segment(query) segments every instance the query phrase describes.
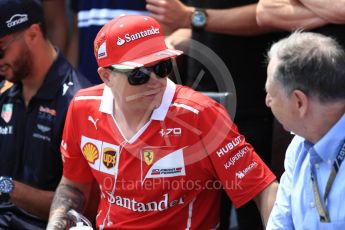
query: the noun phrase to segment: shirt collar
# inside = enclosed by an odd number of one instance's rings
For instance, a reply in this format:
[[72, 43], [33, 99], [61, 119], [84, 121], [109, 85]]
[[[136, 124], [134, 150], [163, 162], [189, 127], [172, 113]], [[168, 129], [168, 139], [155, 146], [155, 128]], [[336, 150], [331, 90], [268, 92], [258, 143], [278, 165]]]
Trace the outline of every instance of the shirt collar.
[[[167, 79], [167, 85], [164, 92], [160, 106], [154, 110], [151, 116], [150, 120], [157, 120], [161, 121], [164, 120], [171, 104], [176, 90], [176, 84], [169, 79]], [[105, 85], [104, 88], [99, 109], [100, 112], [103, 112], [112, 115], [113, 111], [113, 103], [114, 97], [112, 93], [110, 88]]]
[[103, 92], [99, 109], [100, 112], [106, 113], [112, 115], [113, 107], [113, 102], [114, 98], [110, 88], [108, 86], [104, 85], [104, 87]]
[[328, 132], [313, 146], [313, 148], [323, 161], [329, 162], [333, 162], [335, 159], [339, 151], [339, 147], [344, 143], [345, 139], [345, 131], [344, 133], [345, 125], [345, 114], [342, 115], [342, 116]]

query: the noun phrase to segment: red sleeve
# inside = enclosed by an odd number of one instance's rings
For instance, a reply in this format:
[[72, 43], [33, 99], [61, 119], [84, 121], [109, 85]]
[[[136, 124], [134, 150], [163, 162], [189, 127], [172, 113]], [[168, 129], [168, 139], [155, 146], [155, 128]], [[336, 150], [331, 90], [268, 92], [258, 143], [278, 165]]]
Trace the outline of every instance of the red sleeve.
[[75, 102], [76, 101], [72, 100], [69, 106], [65, 123], [64, 131], [63, 132], [63, 136], [60, 148], [63, 156], [63, 176], [73, 181], [78, 182], [87, 182], [92, 180], [93, 178], [89, 165], [84, 157], [80, 147], [81, 138], [77, 131], [78, 129], [78, 121], [76, 111], [79, 111], [75, 107]]
[[275, 176], [260, 158], [250, 144], [246, 142], [245, 137], [239, 133], [236, 126], [229, 117], [226, 111], [219, 103], [211, 105], [201, 112], [201, 121], [200, 126], [203, 131], [202, 140], [214, 169], [213, 169], [215, 177], [220, 180], [225, 190], [235, 206], [238, 208], [256, 196], [275, 180]]

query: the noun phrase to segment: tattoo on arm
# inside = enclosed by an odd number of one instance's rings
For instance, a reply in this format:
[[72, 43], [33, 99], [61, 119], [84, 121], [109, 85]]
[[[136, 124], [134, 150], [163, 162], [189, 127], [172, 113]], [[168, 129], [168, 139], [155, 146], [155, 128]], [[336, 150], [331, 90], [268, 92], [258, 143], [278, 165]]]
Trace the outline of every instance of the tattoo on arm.
[[83, 193], [77, 188], [73, 186], [65, 184], [60, 184], [57, 189], [51, 206], [50, 213], [49, 223], [48, 224], [47, 229], [52, 230], [56, 230], [65, 229], [69, 221], [67, 217], [67, 213], [71, 208], [79, 212], [83, 210], [85, 202], [85, 197]]

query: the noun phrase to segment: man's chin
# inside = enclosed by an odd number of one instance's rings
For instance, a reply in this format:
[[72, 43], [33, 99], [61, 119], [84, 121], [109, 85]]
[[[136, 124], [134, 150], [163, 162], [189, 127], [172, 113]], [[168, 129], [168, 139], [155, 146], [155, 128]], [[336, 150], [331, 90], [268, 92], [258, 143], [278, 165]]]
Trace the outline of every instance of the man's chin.
[[287, 132], [291, 134], [295, 134], [291, 129], [283, 125], [282, 124], [283, 129]]

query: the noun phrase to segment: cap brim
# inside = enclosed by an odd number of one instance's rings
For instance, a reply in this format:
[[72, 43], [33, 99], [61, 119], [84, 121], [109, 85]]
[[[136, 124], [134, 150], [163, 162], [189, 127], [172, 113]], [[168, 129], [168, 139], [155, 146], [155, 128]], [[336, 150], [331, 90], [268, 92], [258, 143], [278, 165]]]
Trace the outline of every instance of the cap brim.
[[171, 49], [167, 49], [165, 50], [164, 50], [147, 55], [136, 59], [112, 65], [114, 68], [122, 70], [133, 69], [141, 67], [150, 65], [150, 64], [171, 58], [173, 58], [182, 54], [183, 54], [183, 51]]

